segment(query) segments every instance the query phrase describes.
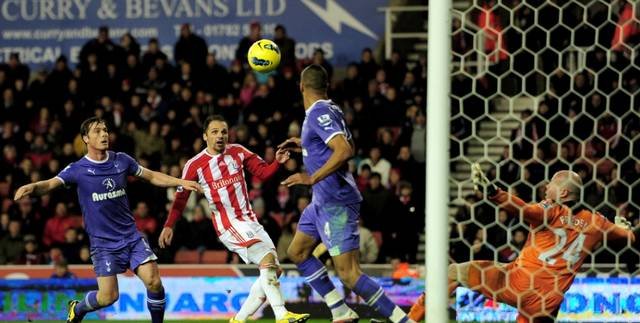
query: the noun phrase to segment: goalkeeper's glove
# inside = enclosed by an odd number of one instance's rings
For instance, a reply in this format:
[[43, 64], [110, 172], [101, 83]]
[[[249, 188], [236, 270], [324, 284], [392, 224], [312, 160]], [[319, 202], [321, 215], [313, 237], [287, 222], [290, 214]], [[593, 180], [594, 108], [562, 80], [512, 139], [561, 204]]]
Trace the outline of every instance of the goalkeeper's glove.
[[616, 217], [615, 215], [614, 221], [615, 225], [616, 225], [623, 228], [627, 230], [631, 230], [632, 226], [632, 223], [625, 218], [625, 217], [618, 215]]
[[494, 196], [497, 192], [497, 188], [495, 184], [491, 183], [482, 170], [479, 163], [472, 163], [471, 170], [471, 178], [474, 186], [474, 190], [478, 191], [481, 189], [480, 186], [485, 187], [489, 196]]

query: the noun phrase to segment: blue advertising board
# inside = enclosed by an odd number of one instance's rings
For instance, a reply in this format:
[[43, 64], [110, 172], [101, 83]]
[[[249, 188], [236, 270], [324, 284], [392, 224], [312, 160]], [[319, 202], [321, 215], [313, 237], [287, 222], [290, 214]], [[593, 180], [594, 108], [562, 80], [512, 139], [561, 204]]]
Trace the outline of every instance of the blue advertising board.
[[[640, 278], [618, 277], [606, 278], [584, 277], [577, 277], [571, 287], [566, 293], [558, 315], [558, 321], [563, 322], [638, 322], [640, 318]], [[457, 322], [480, 322], [515, 321], [517, 314], [516, 308], [496, 302], [483, 296], [479, 293], [465, 288], [458, 288], [456, 292], [456, 304]]]
[[[257, 277], [163, 277], [163, 282], [167, 295], [167, 305], [165, 317], [169, 319], [220, 319], [229, 318], [237, 312], [249, 293], [251, 286]], [[51, 280], [47, 279], [20, 280], [0, 280], [0, 322], [34, 320], [63, 320], [66, 316], [66, 304], [69, 299], [82, 299], [87, 291], [97, 289], [96, 279]], [[143, 285], [137, 277], [119, 276], [118, 285], [120, 295], [119, 300], [111, 306], [100, 311], [88, 314], [87, 320], [106, 319], [149, 319], [146, 303], [146, 292]], [[376, 278], [390, 298], [399, 305], [410, 306], [424, 289], [424, 281], [408, 279], [400, 282], [387, 278]], [[287, 303], [299, 303], [317, 306], [322, 302], [322, 298], [306, 285], [304, 277], [282, 277], [280, 281], [282, 290]], [[360, 299], [352, 294], [346, 301], [352, 303], [360, 303]], [[333, 277], [337, 290], [342, 291], [342, 286], [338, 279]], [[256, 313], [259, 318], [262, 313]]]
[[65, 55], [75, 64], [81, 47], [89, 39], [96, 37], [98, 27], [103, 25], [110, 26], [110, 37], [117, 43], [124, 33], [130, 32], [144, 48], [151, 37], [158, 38], [162, 49], [170, 58], [182, 24], [189, 23], [195, 32], [206, 40], [210, 51], [215, 51], [221, 63], [228, 63], [234, 58], [235, 50], [240, 39], [248, 33], [250, 23], [257, 20], [263, 27], [263, 37], [272, 39], [274, 27], [278, 24], [284, 25], [289, 35], [297, 41], [296, 54], [297, 58], [310, 58], [316, 48], [322, 48], [332, 63], [343, 66], [351, 61], [359, 60], [361, 50], [366, 47], [374, 47], [382, 37], [384, 29], [384, 15], [377, 9], [388, 4], [390, 0], [37, 0], [2, 0], [0, 4], [0, 62], [8, 59], [10, 53], [15, 52], [20, 54], [22, 61], [34, 68], [50, 67], [59, 55]]

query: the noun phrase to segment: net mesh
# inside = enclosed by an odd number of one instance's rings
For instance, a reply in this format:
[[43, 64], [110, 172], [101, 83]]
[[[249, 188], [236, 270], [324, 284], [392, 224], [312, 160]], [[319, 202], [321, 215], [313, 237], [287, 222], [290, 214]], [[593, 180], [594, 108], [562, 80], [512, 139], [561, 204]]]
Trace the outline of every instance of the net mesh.
[[[499, 186], [529, 202], [544, 200], [546, 184], [558, 170], [573, 170], [584, 180], [580, 203], [590, 210], [598, 211], [612, 221], [616, 215], [625, 216], [635, 228], [639, 225], [640, 193], [640, 107], [638, 42], [640, 38], [639, 5], [631, 1], [480, 1], [476, 0], [466, 5], [454, 4], [452, 33], [453, 63], [452, 81], [451, 154], [451, 234], [450, 257], [452, 262], [461, 263], [471, 260], [510, 262], [516, 258], [523, 246], [529, 232], [529, 225], [520, 217], [513, 217], [491, 203], [481, 194], [475, 194], [469, 177], [471, 163], [478, 161], [487, 173]], [[623, 273], [638, 275], [640, 256], [637, 245], [625, 244], [617, 245], [605, 242], [591, 251], [579, 271], [587, 273]]]

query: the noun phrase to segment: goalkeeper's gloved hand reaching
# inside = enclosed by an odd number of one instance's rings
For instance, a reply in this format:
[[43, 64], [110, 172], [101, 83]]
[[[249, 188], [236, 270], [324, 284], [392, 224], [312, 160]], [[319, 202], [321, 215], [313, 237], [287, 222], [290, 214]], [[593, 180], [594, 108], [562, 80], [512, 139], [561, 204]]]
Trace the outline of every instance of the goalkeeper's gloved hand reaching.
[[474, 190], [478, 191], [482, 189], [482, 187], [486, 187], [488, 196], [494, 196], [497, 192], [497, 188], [495, 184], [491, 183], [487, 177], [483, 172], [481, 168], [479, 163], [476, 162], [471, 165], [471, 178], [474, 186]]
[[625, 229], [630, 230], [632, 229], [632, 223], [624, 217], [619, 215], [616, 215], [614, 219], [614, 224]]

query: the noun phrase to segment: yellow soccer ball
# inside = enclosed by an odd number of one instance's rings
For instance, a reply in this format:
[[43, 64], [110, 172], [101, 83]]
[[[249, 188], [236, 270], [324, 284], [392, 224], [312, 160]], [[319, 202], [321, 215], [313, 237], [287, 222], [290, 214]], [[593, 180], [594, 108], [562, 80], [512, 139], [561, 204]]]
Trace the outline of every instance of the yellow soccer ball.
[[251, 68], [256, 71], [262, 73], [267, 73], [276, 69], [280, 63], [281, 55], [279, 48], [274, 42], [268, 39], [262, 39], [253, 43], [248, 52], [247, 59]]

